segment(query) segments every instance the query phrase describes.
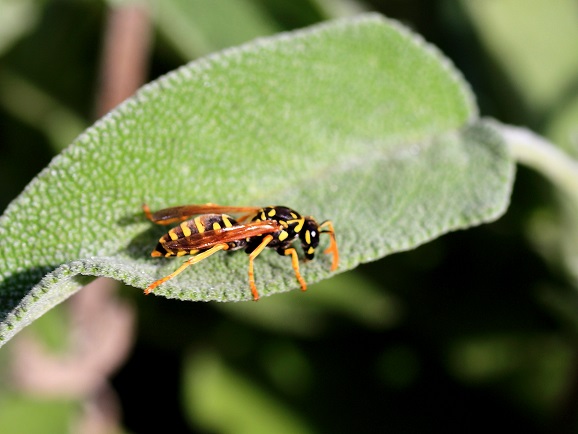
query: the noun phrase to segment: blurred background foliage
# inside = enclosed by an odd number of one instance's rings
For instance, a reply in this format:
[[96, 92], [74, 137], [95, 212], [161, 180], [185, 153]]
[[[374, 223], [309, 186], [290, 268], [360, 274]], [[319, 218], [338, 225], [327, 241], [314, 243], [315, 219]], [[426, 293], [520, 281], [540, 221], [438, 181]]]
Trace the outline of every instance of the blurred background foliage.
[[[117, 294], [93, 285], [22, 332], [0, 352], [0, 433], [151, 432], [157, 427], [170, 427], [170, 432], [253, 433], [421, 432], [486, 432], [497, 427], [529, 433], [576, 432], [578, 428], [578, 267], [576, 203], [557, 192], [537, 174], [520, 167], [509, 212], [496, 223], [448, 235], [412, 251], [391, 256], [311, 287], [305, 295], [297, 291], [252, 303], [218, 304], [189, 303], [146, 297], [133, 288], [121, 288]], [[338, 17], [374, 10], [405, 23], [441, 49], [458, 67], [473, 87], [483, 114], [507, 123], [524, 125], [553, 140], [571, 154], [578, 155], [578, 4], [571, 0], [155, 0], [136, 2], [90, 0], [0, 0], [0, 209], [4, 209], [42, 167], [88, 125], [143, 83], [196, 58], [252, 39]], [[99, 301], [81, 301], [82, 294], [112, 294], [112, 309], [88, 313]], [[371, 238], [371, 222], [360, 222]]]

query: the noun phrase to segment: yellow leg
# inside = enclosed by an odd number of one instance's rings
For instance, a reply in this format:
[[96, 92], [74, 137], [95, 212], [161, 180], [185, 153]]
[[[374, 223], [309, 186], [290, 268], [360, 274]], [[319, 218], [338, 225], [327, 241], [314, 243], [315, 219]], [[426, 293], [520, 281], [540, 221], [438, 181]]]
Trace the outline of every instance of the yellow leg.
[[254, 260], [273, 239], [273, 235], [266, 235], [263, 239], [259, 246], [249, 255], [249, 272], [248, 270], [250, 288], [253, 296], [254, 301], [257, 301], [260, 297], [258, 291], [256, 287], [254, 276], [254, 268], [253, 264]]
[[154, 220], [148, 204], [144, 203], [142, 206], [143, 211], [145, 214], [146, 218], [152, 222], [155, 222], [155, 220]]
[[332, 257], [332, 262], [331, 271], [335, 271], [338, 267], [339, 259], [339, 254], [337, 244], [336, 242], [334, 229], [331, 221], [327, 221], [321, 224], [320, 229], [327, 226], [329, 230], [323, 231], [330, 234], [330, 245], [324, 252], [324, 254], [332, 254], [333, 258]]
[[286, 250], [285, 250], [284, 254], [287, 255], [291, 255], [292, 259], [292, 264], [296, 277], [300, 284], [302, 291], [306, 291], [307, 290], [307, 286], [305, 281], [302, 277], [299, 270], [299, 260], [297, 252], [294, 248], [290, 248]]
[[189, 266], [201, 261], [202, 260], [221, 250], [228, 250], [228, 244], [218, 244], [210, 249], [200, 253], [192, 257], [186, 261], [178, 268], [172, 273], [154, 282], [145, 289], [144, 294], [147, 295], [151, 293], [156, 287], [180, 274], [183, 271]]

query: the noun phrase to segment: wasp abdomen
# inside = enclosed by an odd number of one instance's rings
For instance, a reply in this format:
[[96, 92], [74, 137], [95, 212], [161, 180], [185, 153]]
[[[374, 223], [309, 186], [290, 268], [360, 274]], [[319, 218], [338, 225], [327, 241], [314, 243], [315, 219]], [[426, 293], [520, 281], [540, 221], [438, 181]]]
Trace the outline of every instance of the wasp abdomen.
[[[239, 225], [237, 221], [225, 214], [205, 214], [183, 222], [170, 230], [160, 238], [156, 248], [151, 252], [151, 256], [156, 257], [164, 256], [165, 257], [190, 255], [194, 255], [208, 249], [202, 248], [188, 250], [181, 247], [177, 249], [171, 247], [171, 245], [180, 244], [181, 240], [209, 231], [214, 231]], [[239, 242], [229, 242], [229, 249], [237, 249], [244, 246], [238, 246]]]

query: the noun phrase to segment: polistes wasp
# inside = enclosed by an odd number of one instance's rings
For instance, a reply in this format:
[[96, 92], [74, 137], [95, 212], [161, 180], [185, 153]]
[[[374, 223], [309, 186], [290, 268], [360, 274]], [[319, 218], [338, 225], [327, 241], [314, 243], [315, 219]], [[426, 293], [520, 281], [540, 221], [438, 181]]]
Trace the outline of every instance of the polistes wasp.
[[[312, 216], [303, 216], [286, 206], [248, 207], [223, 206], [210, 204], [186, 205], [162, 209], [152, 213], [147, 205], [143, 204], [143, 210], [147, 218], [156, 224], [165, 225], [182, 222], [160, 238], [156, 247], [150, 255], [154, 257], [178, 257], [188, 255], [192, 256], [172, 273], [152, 283], [143, 292], [148, 295], [158, 286], [180, 274], [188, 267], [207, 258], [220, 250], [231, 251], [244, 249], [249, 256], [249, 268], [248, 273], [250, 289], [254, 300], [258, 300], [259, 296], [254, 277], [254, 259], [266, 248], [274, 249], [282, 256], [291, 256], [293, 269], [302, 290], [306, 290], [307, 286], [299, 271], [299, 259], [297, 251], [292, 245], [295, 240], [299, 239], [303, 248], [305, 259], [312, 260], [319, 242], [320, 233], [328, 233], [330, 237], [330, 246], [323, 252], [332, 255], [331, 271], [338, 269], [339, 256], [332, 222], [328, 220], [319, 224]], [[240, 215], [236, 220], [227, 213]]]

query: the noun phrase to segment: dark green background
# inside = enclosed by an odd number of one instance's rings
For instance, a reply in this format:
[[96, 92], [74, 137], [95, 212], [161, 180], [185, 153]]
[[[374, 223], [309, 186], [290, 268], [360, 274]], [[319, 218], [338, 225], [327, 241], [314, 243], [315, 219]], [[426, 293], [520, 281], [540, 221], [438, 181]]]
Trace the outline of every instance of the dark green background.
[[[556, 258], [544, 259], [538, 252], [528, 229], [538, 212], [556, 215], [559, 206], [549, 185], [537, 175], [522, 168], [518, 172], [510, 210], [499, 221], [470, 230], [449, 234], [420, 248], [359, 267], [353, 272], [388, 299], [387, 318], [372, 323], [299, 293], [281, 295], [293, 306], [315, 318], [308, 332], [281, 325], [262, 325], [214, 304], [180, 302], [159, 298], [145, 300], [132, 288], [123, 289], [123, 295], [138, 306], [138, 335], [133, 351], [121, 370], [111, 379], [122, 408], [124, 429], [131, 432], [149, 432], [153, 424], [170, 425], [172, 432], [208, 432], [187, 412], [184, 372], [194, 354], [213, 353], [234, 372], [258, 386], [295, 413], [316, 432], [485, 432], [497, 429], [528, 433], [575, 432], [578, 397], [576, 358], [575, 287]], [[32, 83], [89, 124], [93, 123], [99, 61], [106, 11], [102, 2], [59, 0], [37, 4], [39, 18], [33, 28], [0, 56], [0, 82], [6, 70]], [[402, 21], [440, 48], [462, 71], [478, 97], [481, 113], [508, 123], [523, 124], [542, 134], [564, 100], [545, 108], [529, 105], [493, 54], [486, 49], [458, 1], [386, 1], [365, 2], [369, 8]], [[0, 209], [4, 208], [57, 151], [43, 130], [0, 104]], [[326, 18], [314, 2], [254, 0], [271, 29], [278, 31], [303, 27]], [[155, 36], [149, 72], [150, 80], [189, 61], [162, 32], [162, 26]], [[1, 387], [0, 411], [10, 398], [10, 387]], [[213, 45], [241, 43], [233, 34]], [[309, 291], [331, 291], [332, 279]], [[294, 378], [295, 387], [283, 387], [283, 378]], [[371, 222], [365, 222], [368, 237], [372, 237]], [[252, 409], [254, 420], [259, 421], [260, 409]], [[576, 97], [577, 85], [564, 98]], [[62, 310], [49, 315], [65, 315]]]

